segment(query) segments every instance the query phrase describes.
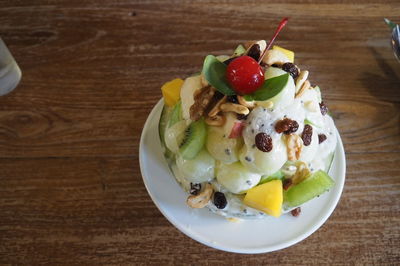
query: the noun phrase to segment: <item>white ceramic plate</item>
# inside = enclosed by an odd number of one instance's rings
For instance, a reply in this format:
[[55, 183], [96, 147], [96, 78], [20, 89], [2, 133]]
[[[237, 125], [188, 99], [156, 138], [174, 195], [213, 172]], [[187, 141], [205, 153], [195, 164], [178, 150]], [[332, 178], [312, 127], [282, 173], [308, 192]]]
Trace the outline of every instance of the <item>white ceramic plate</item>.
[[208, 246], [225, 251], [250, 254], [270, 252], [288, 247], [306, 238], [318, 229], [330, 216], [338, 202], [341, 195], [345, 179], [345, 157], [342, 142], [339, 135], [337, 148], [330, 174], [336, 183], [334, 188], [316, 199], [310, 201], [303, 205], [301, 215], [293, 218], [290, 214], [283, 215], [279, 218], [269, 217], [262, 220], [243, 220], [239, 222], [229, 222], [223, 217], [210, 212], [207, 208], [199, 209], [192, 209], [186, 205], [187, 195], [178, 184], [172, 174], [162, 153], [158, 130], [158, 126], [164, 100], [160, 100], [151, 112], [145, 124], [141, 137], [139, 152], [141, 171], [146, 188], [154, 203], [166, 218], [183, 233], [195, 240]]

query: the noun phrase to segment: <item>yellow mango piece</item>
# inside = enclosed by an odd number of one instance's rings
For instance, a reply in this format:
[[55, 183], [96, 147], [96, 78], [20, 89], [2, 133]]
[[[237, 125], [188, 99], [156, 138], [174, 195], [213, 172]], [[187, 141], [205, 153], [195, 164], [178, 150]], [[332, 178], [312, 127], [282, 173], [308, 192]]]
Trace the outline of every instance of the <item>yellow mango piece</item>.
[[168, 106], [172, 107], [173, 106], [179, 101], [180, 97], [180, 92], [182, 85], [184, 81], [182, 79], [176, 78], [178, 79], [175, 79], [165, 83], [161, 88], [165, 104]]
[[246, 195], [244, 199], [244, 203], [250, 207], [254, 208], [274, 217], [279, 217], [281, 214], [282, 205], [283, 201], [283, 197], [282, 180], [273, 180], [263, 184], [252, 188], [248, 190]]
[[275, 50], [277, 50], [283, 52], [287, 57], [289, 59], [291, 63], [294, 63], [294, 52], [290, 50], [288, 50], [279, 46], [275, 45], [274, 45], [272, 49]]

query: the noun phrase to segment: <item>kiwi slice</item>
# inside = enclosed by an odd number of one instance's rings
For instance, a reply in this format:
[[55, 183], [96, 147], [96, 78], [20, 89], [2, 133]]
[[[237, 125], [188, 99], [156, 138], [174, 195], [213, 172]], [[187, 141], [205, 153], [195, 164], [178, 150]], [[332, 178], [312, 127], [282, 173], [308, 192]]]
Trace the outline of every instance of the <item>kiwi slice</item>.
[[311, 175], [311, 176], [300, 183], [293, 186], [284, 192], [284, 202], [285, 206], [290, 207], [294, 207], [299, 206], [304, 203], [322, 194], [333, 186], [335, 182], [325, 171], [319, 170]]
[[180, 145], [179, 152], [184, 159], [192, 159], [196, 157], [196, 156], [204, 146], [206, 140], [207, 134], [206, 126], [203, 117], [200, 120], [193, 122], [189, 125], [185, 131], [185, 135]]
[[174, 126], [173, 125], [182, 120], [182, 112], [181, 101], [178, 101], [173, 108], [172, 112], [171, 113], [168, 125], [168, 127]]

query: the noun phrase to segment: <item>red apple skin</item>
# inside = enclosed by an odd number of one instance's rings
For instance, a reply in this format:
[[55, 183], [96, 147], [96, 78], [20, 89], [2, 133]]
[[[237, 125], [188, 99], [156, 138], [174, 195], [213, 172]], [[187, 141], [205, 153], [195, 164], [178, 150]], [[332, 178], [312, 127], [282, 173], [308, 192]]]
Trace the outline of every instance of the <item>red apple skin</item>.
[[244, 129], [245, 123], [243, 122], [235, 122], [232, 128], [231, 133], [230, 132], [229, 138], [237, 138], [242, 135], [242, 130]]

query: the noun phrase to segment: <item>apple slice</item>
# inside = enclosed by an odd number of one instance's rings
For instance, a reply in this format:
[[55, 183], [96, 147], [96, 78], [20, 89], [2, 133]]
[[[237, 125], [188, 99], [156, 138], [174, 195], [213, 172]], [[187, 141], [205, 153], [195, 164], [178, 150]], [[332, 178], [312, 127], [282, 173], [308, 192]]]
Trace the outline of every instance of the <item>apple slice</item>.
[[244, 129], [245, 123], [241, 121], [237, 122], [235, 122], [232, 128], [230, 133], [229, 138], [237, 138], [241, 136], [242, 134], [242, 130]]

